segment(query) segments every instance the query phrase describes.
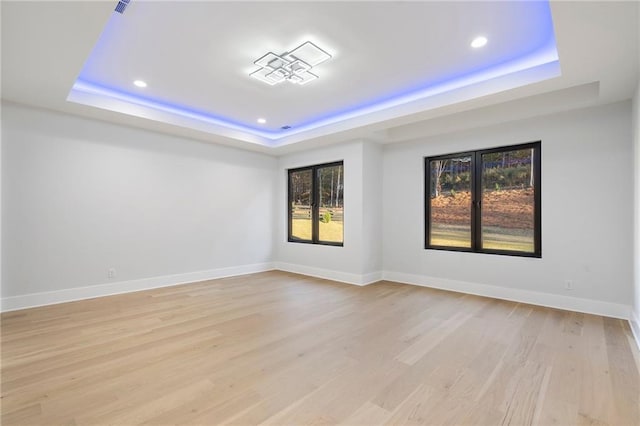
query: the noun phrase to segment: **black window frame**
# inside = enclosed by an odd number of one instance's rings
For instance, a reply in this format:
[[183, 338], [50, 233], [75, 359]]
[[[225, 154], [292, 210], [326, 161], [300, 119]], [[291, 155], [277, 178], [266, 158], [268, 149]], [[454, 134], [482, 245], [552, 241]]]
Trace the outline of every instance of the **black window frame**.
[[[426, 250], [438, 250], [502, 255], [538, 258], [542, 258], [541, 187], [541, 141], [476, 150], [426, 157], [424, 158], [425, 186], [424, 190], [425, 202], [425, 214], [424, 218], [425, 230], [424, 242]], [[513, 151], [522, 149], [533, 149], [534, 195], [534, 252], [528, 252], [509, 250], [490, 249], [482, 248], [482, 230], [481, 226], [482, 208], [481, 198], [482, 190], [482, 155], [507, 151]], [[470, 177], [471, 195], [471, 247], [455, 247], [434, 245], [430, 244], [431, 224], [431, 170], [430, 165], [431, 161], [455, 158], [464, 156], [471, 156], [471, 173]]]
[[[296, 168], [287, 170], [287, 191], [288, 237], [287, 242], [344, 247], [344, 225], [345, 219], [343, 214], [343, 235], [342, 242], [323, 241], [319, 239], [320, 207], [318, 201], [319, 196], [318, 177], [319, 170], [330, 167], [342, 166], [343, 180], [344, 183], [344, 160]], [[312, 236], [312, 240], [306, 240], [293, 237], [292, 232], [292, 212], [291, 208], [292, 202], [291, 179], [292, 173], [307, 171], [312, 170], [312, 177], [311, 190]], [[344, 200], [343, 202], [343, 211], [344, 213]]]

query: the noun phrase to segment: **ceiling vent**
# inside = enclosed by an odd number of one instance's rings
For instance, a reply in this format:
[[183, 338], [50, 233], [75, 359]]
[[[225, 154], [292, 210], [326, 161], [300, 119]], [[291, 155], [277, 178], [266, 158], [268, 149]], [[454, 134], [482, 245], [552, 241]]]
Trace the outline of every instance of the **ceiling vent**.
[[116, 6], [115, 9], [115, 11], [121, 14], [123, 14], [126, 8], [130, 2], [132, 0], [120, 0]]

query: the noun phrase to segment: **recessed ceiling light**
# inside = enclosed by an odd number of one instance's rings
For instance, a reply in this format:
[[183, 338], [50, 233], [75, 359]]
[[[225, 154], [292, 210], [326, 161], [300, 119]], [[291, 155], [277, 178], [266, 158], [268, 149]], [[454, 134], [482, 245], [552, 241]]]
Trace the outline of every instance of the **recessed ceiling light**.
[[134, 85], [138, 87], [143, 88], [147, 87], [147, 83], [145, 81], [141, 80], [135, 80], [133, 83]]
[[258, 117], [257, 122], [261, 124], [265, 124], [266, 123], [266, 119], [262, 118], [259, 118]]
[[474, 38], [472, 42], [471, 43], [471, 47], [475, 48], [479, 48], [485, 46], [487, 43], [487, 38], [483, 36], [477, 36], [479, 37]]

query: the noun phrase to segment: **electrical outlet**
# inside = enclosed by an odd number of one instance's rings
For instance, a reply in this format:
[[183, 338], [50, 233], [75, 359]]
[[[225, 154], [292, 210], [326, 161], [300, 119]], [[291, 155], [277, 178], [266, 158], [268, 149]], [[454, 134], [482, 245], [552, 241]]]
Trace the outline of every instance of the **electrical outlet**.
[[107, 277], [110, 279], [112, 279], [116, 277], [116, 269], [114, 268], [109, 268], [107, 272]]
[[574, 282], [571, 280], [565, 280], [564, 286], [565, 288], [565, 290], [573, 290], [574, 288]]

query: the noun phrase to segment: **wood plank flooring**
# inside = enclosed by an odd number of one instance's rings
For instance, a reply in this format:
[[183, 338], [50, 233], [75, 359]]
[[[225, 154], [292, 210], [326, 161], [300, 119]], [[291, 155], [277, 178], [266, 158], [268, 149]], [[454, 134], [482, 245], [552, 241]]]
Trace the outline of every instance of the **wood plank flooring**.
[[281, 272], [262, 273], [1, 314], [2, 396], [2, 425], [192, 424], [209, 425], [375, 425], [379, 424], [486, 425], [640, 425], [640, 383], [637, 352], [625, 321], [387, 282], [358, 287]]

